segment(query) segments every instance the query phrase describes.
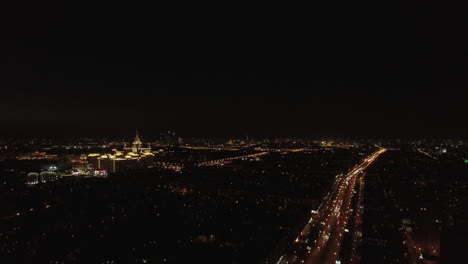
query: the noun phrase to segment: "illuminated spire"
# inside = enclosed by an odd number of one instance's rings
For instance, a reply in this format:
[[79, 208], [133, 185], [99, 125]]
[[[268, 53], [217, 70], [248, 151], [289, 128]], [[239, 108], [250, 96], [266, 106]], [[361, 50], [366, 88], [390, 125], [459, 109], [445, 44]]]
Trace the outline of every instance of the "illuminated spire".
[[142, 143], [139, 137], [138, 130], [136, 130], [136, 134], [135, 138], [133, 142], [132, 150], [134, 153], [138, 153], [138, 150], [141, 149]]
[[136, 135], [134, 139], [134, 143], [132, 144], [141, 144], [141, 139], [140, 141], [138, 130], [136, 130]]

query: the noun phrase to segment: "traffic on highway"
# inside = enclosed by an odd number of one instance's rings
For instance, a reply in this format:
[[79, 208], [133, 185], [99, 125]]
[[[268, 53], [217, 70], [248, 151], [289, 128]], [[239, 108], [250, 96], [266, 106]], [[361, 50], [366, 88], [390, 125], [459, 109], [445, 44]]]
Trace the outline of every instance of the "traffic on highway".
[[339, 264], [343, 261], [341, 255], [343, 244], [343, 238], [348, 232], [352, 240], [349, 244], [351, 254], [347, 254], [346, 263], [358, 263], [358, 257], [357, 249], [361, 233], [360, 228], [363, 204], [364, 170], [374, 162], [386, 149], [381, 148], [366, 158], [359, 164], [354, 167], [346, 174], [337, 175], [330, 191], [326, 196], [317, 210], [312, 210], [310, 219], [298, 235], [290, 249], [280, 257], [277, 264], [292, 264], [301, 263], [312, 264], [316, 263]]

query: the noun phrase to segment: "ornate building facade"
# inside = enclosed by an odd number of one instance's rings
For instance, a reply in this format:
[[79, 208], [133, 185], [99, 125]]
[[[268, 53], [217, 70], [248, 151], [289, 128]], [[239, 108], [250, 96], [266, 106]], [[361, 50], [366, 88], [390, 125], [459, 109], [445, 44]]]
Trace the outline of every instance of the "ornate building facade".
[[154, 163], [154, 155], [151, 151], [151, 146], [150, 144], [145, 148], [139, 137], [138, 130], [131, 147], [124, 146], [122, 151], [113, 148], [113, 153], [109, 154], [88, 154], [88, 162], [93, 165], [96, 170], [103, 171], [110, 173], [132, 169], [148, 167]]
[[125, 144], [123, 150], [128, 153], [132, 152], [136, 154], [152, 153], [151, 152], [151, 146], [149, 142], [147, 148], [142, 147], [143, 145], [139, 137], [138, 131], [136, 131], [136, 135], [133, 142], [131, 147], [127, 147]]

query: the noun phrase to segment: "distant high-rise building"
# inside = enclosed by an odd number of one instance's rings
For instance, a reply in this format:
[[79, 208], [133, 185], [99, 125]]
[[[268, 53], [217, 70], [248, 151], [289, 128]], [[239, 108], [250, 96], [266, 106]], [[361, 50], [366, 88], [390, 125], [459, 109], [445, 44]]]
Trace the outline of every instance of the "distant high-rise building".
[[182, 139], [176, 136], [176, 133], [173, 131], [167, 130], [169, 131], [164, 131], [160, 133], [160, 142], [162, 145], [173, 146], [177, 146], [181, 143]]
[[115, 149], [113, 149], [113, 153], [105, 154], [89, 154], [87, 158], [87, 162], [93, 166], [95, 170], [103, 171], [106, 173], [111, 173], [136, 168], [146, 167], [150, 165], [154, 162], [154, 155], [151, 151], [151, 146], [149, 143], [147, 148], [144, 148], [139, 136], [138, 132], [137, 130], [132, 146], [128, 147], [124, 144], [123, 151]]
[[149, 143], [147, 148], [144, 148], [142, 143], [139, 137], [138, 131], [136, 131], [136, 135], [133, 142], [131, 147], [128, 147], [124, 146], [124, 151], [131, 152], [135, 154], [144, 153], [142, 152], [146, 153], [151, 152], [151, 147]]

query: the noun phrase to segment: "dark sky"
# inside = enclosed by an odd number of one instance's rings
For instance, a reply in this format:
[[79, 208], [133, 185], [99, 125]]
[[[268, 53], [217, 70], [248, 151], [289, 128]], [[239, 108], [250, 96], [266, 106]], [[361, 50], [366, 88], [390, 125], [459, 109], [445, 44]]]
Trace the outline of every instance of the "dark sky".
[[173, 129], [183, 136], [297, 136], [466, 136], [468, 132], [467, 113], [467, 20], [461, 9], [438, 1], [422, 1], [414, 5], [390, 3], [381, 6], [353, 3], [349, 6], [331, 7], [280, 6], [271, 9], [266, 6], [197, 6], [193, 7], [143, 6], [130, 2], [67, 1], [67, 3], [32, 6], [6, 18], [7, 28], [1, 37], [2, 48], [0, 66], [1, 105], [0, 136], [29, 135], [70, 136], [131, 136], [136, 127], [148, 136], [165, 129]]

